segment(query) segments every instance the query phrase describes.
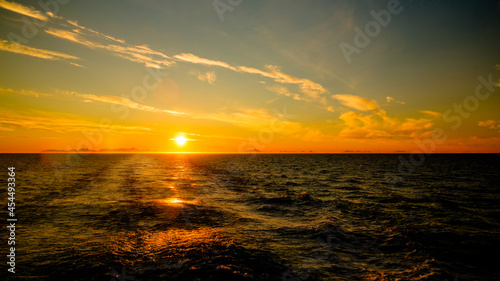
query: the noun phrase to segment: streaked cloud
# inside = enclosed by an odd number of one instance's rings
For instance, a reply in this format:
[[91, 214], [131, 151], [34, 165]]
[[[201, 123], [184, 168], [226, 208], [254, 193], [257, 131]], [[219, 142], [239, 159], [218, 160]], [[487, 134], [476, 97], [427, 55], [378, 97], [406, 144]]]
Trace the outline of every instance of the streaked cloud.
[[292, 84], [298, 84], [301, 91], [307, 95], [311, 98], [318, 98], [320, 94], [327, 92], [322, 86], [308, 79], [303, 79], [294, 77], [290, 75], [284, 73], [280, 71], [279, 67], [271, 65], [265, 65], [267, 71], [260, 70], [255, 68], [240, 66], [238, 68], [239, 71], [248, 73], [257, 74], [266, 77], [271, 78], [275, 81], [279, 83]]
[[421, 112], [421, 113], [429, 115], [434, 117], [438, 117], [442, 116], [442, 114], [438, 112], [431, 111], [425, 110], [419, 112]]
[[0, 0], [0, 7], [9, 10], [13, 12], [43, 21], [47, 21], [48, 17], [41, 12], [32, 7], [22, 5], [14, 2], [10, 2], [5, 0]]
[[80, 33], [72, 32], [73, 31], [63, 30], [54, 28], [50, 28], [46, 30], [45, 31], [45, 32], [54, 36], [71, 41], [82, 44], [88, 47], [95, 48], [99, 47], [98, 44], [83, 39], [80, 35]]
[[[6, 74], [0, 89], [0, 98], [4, 100], [0, 117], [5, 117], [0, 125], [1, 135], [10, 135], [10, 131], [26, 128], [58, 132], [73, 131], [96, 125], [89, 119], [104, 115], [112, 119], [119, 119], [112, 105], [133, 112], [135, 118], [119, 121], [129, 125], [142, 123], [145, 127], [123, 129], [128, 132], [152, 132], [159, 142], [175, 130], [203, 132], [229, 139], [244, 140], [270, 128], [269, 121], [277, 119], [272, 107], [287, 104], [300, 116], [296, 119], [284, 121], [284, 130], [276, 133], [276, 145], [302, 146], [304, 142], [324, 141], [320, 144], [310, 143], [302, 147], [334, 151], [344, 145], [388, 146], [393, 144], [406, 151], [413, 138], [429, 137], [436, 122], [442, 123], [442, 114], [418, 105], [432, 99], [434, 109], [447, 108], [454, 103], [453, 96], [469, 96], [467, 73], [475, 76], [493, 67], [500, 71], [499, 61], [476, 46], [488, 46], [489, 40], [474, 45], [475, 50], [448, 45], [450, 38], [421, 54], [410, 52], [401, 46], [406, 40], [380, 42], [365, 52], [357, 65], [347, 65], [336, 45], [343, 40], [351, 40], [356, 19], [363, 23], [372, 19], [353, 17], [359, 6], [343, 1], [332, 6], [326, 2], [307, 11], [300, 5], [293, 6], [313, 16], [307, 25], [289, 25], [294, 13], [284, 14], [278, 19], [263, 6], [253, 10], [259, 21], [242, 18], [242, 24], [253, 28], [243, 31], [239, 25], [229, 26], [223, 33], [210, 19], [210, 13], [191, 13], [184, 2], [173, 8], [184, 11], [181, 16], [173, 14], [167, 20], [159, 15], [172, 12], [169, 7], [135, 2], [117, 6], [101, 6], [102, 9], [116, 9], [115, 13], [122, 16], [95, 21], [96, 6], [80, 4], [72, 20], [63, 18], [63, 5], [58, 16], [46, 11], [42, 1], [0, 0], [7, 31], [12, 42], [13, 35], [29, 39], [38, 34], [29, 44], [22, 45], [0, 40], [0, 50], [6, 51]], [[496, 136], [500, 128], [500, 122], [494, 107], [495, 100], [489, 100], [490, 105], [471, 115], [468, 120], [473, 125], [449, 135], [450, 139], [459, 140], [460, 136]], [[28, 119], [16, 117], [9, 121], [6, 114], [12, 105], [19, 105], [12, 112], [25, 111], [26, 116], [38, 114], [35, 109], [51, 109], [69, 112], [77, 108], [81, 116], [55, 118], [62, 122], [58, 128], [48, 117]], [[53, 65], [26, 84], [22, 78], [35, 63], [52, 64], [56, 61], [62, 61], [81, 68], [88, 61], [93, 67], [89, 71], [63, 72]], [[462, 69], [456, 58], [475, 54], [487, 57], [457, 79], [455, 75], [440, 75], [443, 69]], [[111, 90], [130, 92], [130, 88], [140, 85], [142, 77], [143, 87], [154, 79], [158, 82], [147, 86], [148, 100], [143, 102], [121, 96]], [[143, 75], [156, 73], [143, 67], [160, 69], [173, 67], [171, 77]], [[56, 92], [44, 93], [48, 86], [78, 90], [63, 97]], [[488, 77], [487, 91], [500, 81]], [[411, 60], [411, 71], [397, 73], [409, 65], [399, 63]], [[108, 32], [120, 26], [131, 32]], [[427, 70], [426, 65], [438, 63], [438, 67]], [[41, 46], [58, 51], [62, 53], [34, 48]], [[399, 30], [398, 37], [407, 37], [408, 33]], [[422, 32], [433, 40], [443, 38]], [[32, 25], [38, 32], [29, 32], [27, 24]], [[393, 60], [395, 51], [403, 60]], [[33, 58], [21, 57], [16, 54], [24, 54]], [[103, 63], [110, 67], [97, 68]], [[25, 90], [18, 90], [23, 85], [27, 85]], [[262, 91], [249, 100], [256, 91]], [[207, 93], [217, 98], [211, 100]], [[332, 34], [325, 37], [316, 34]]]
[[[158, 69], [167, 67], [175, 63], [175, 60], [196, 64], [210, 66], [215, 66], [239, 72], [254, 74], [258, 74], [264, 77], [270, 78], [279, 83], [288, 84], [294, 84], [298, 85], [300, 91], [310, 99], [319, 99], [321, 94], [327, 92], [323, 86], [308, 79], [298, 78], [282, 72], [278, 66], [270, 65], [266, 65], [264, 70], [243, 66], [232, 66], [224, 61], [202, 58], [194, 54], [188, 53], [183, 53], [170, 57], [161, 52], [152, 49], [145, 45], [134, 46], [129, 44], [125, 41], [83, 26], [78, 21], [65, 19], [57, 17], [65, 22], [57, 28], [51, 27], [45, 30], [45, 32], [59, 38], [67, 40], [95, 49], [103, 49], [109, 51], [122, 58], [145, 65], [145, 66]], [[15, 12], [43, 20], [48, 20], [46, 16], [36, 9], [11, 2], [0, 0], [0, 5], [5, 8]], [[108, 43], [98, 41], [103, 40]], [[82, 65], [72, 63], [77, 66]], [[205, 81], [209, 81], [207, 76]], [[71, 27], [68, 31], [68, 26]]]
[[146, 45], [135, 46], [124, 43], [125, 41], [113, 38], [113, 37], [102, 34], [95, 31], [91, 31], [91, 34], [87, 34], [87, 36], [97, 36], [116, 42], [120, 43], [123, 45], [109, 44], [105, 44], [87, 39], [83, 33], [61, 29], [49, 28], [45, 32], [54, 36], [64, 39], [95, 49], [103, 49], [109, 51], [118, 56], [131, 61], [143, 64], [147, 67], [155, 68], [159, 69], [164, 68], [174, 63], [169, 57], [162, 53], [151, 49]]
[[93, 101], [121, 105], [126, 106], [130, 108], [142, 111], [160, 113], [164, 113], [172, 115], [184, 115], [187, 113], [172, 110], [162, 109], [146, 105], [140, 104], [127, 98], [114, 96], [100, 96], [89, 94], [82, 94], [74, 92], [64, 91], [59, 91], [65, 94], [80, 97], [84, 99], [84, 102]]
[[0, 40], [0, 50], [2, 50], [14, 53], [45, 59], [52, 60], [61, 60], [65, 61], [66, 59], [75, 60], [80, 59], [74, 56], [63, 53], [52, 51], [30, 47], [16, 43], [12, 43], [5, 40]]
[[202, 58], [199, 57], [193, 54], [187, 53], [181, 53], [183, 54], [175, 55], [174, 58], [175, 58], [182, 61], [197, 64], [199, 64], [211, 66], [217, 66], [237, 71], [235, 70], [237, 69], [231, 66], [227, 63], [220, 61], [213, 60]]
[[281, 72], [280, 68], [276, 66], [270, 65], [265, 66], [266, 70], [262, 70], [255, 68], [243, 66], [232, 66], [226, 62], [202, 58], [190, 53], [184, 53], [179, 55], [175, 55], [174, 58], [186, 62], [205, 65], [222, 67], [230, 70], [252, 74], [258, 74], [264, 77], [270, 78], [279, 83], [290, 84], [297, 84], [302, 92], [313, 98], [318, 98], [320, 94], [326, 93], [326, 91], [323, 86], [308, 79], [297, 78], [293, 76]]
[[376, 101], [354, 95], [344, 94], [337, 94], [339, 95], [334, 95], [331, 97], [337, 100], [343, 105], [357, 110], [364, 111], [373, 111], [379, 109], [379, 105]]
[[15, 94], [23, 95], [28, 96], [36, 97], [37, 98], [41, 96], [51, 96], [51, 94], [41, 93], [35, 91], [29, 90], [25, 90], [23, 89], [19, 90], [15, 90], [8, 88], [6, 89], [0, 88], [0, 93]]
[[[98, 122], [89, 121], [73, 117], [73, 118], [57, 116], [53, 116], [55, 113], [51, 113], [52, 116], [38, 116], [8, 115], [0, 115], [0, 126], [1, 130], [15, 131], [17, 129], [35, 130], [59, 133], [78, 132], [93, 129], [102, 129], [102, 124]], [[127, 134], [142, 134], [152, 132], [151, 128], [146, 127], [134, 126], [113, 125], [110, 129], [108, 133]], [[48, 113], [44, 115], [49, 115]]]
[[99, 36], [108, 40], [124, 44], [126, 43], [124, 40], [115, 38], [109, 35], [104, 34], [78, 24], [78, 21], [68, 20], [67, 21], [67, 22], [77, 28], [82, 30], [86, 30]]
[[261, 76], [269, 77], [273, 79], [279, 83], [294, 84], [298, 84], [301, 91], [310, 97], [315, 99], [319, 97], [319, 95], [324, 93], [327, 91], [321, 85], [314, 82], [308, 79], [303, 79], [292, 76], [281, 72], [280, 68], [276, 66], [268, 65], [267, 64], [266, 68], [269, 72], [260, 72]]

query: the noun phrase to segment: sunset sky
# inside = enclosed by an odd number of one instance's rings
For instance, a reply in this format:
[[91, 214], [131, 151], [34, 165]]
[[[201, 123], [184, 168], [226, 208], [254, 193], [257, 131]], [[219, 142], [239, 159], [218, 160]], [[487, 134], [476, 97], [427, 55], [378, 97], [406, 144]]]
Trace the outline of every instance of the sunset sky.
[[[188, 1], [134, 0], [110, 1], [40, 1], [0, 0], [0, 152], [38, 152], [49, 149], [64, 150], [87, 148], [94, 150], [128, 148], [159, 152], [302, 152], [410, 152], [420, 149], [418, 143], [431, 143], [437, 152], [500, 152], [500, 1], [399, 1], [315, 1], [196, 0]], [[375, 22], [374, 15], [389, 15], [391, 19], [381, 16], [382, 23]], [[435, 142], [437, 131], [446, 141]], [[175, 141], [180, 135], [186, 139], [186, 143]], [[346, 55], [345, 46], [353, 53]]]

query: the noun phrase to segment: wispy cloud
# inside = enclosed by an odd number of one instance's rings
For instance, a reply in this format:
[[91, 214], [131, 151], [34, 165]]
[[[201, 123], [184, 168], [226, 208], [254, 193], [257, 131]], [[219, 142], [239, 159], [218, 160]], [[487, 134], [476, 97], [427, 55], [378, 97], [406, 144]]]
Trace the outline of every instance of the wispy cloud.
[[[103, 49], [111, 52], [125, 59], [135, 62], [143, 64], [147, 67], [155, 68], [159, 69], [164, 68], [174, 63], [168, 56], [158, 51], [153, 50], [145, 45], [136, 46], [128, 44], [123, 40], [99, 32], [81, 25], [77, 21], [67, 20], [61, 17], [57, 17], [58, 21], [53, 22], [57, 27], [49, 27], [45, 29], [45, 32], [59, 38], [71, 41], [95, 49]], [[53, 59], [61, 55], [60, 53], [43, 50], [38, 50], [33, 48], [11, 44], [7, 45], [5, 40], [1, 49], [47, 59]], [[11, 2], [0, 0], [0, 7], [47, 22], [48, 17], [34, 8]], [[48, 16], [54, 17], [51, 13], [47, 13]], [[76, 66], [82, 66], [75, 63], [70, 63]], [[76, 58], [71, 55], [71, 59]]]
[[121, 105], [126, 106], [130, 108], [142, 111], [160, 113], [164, 113], [172, 115], [184, 115], [187, 113], [172, 110], [162, 109], [146, 105], [140, 104], [136, 102], [126, 98], [114, 96], [100, 96], [89, 94], [82, 94], [75, 92], [63, 91], [59, 91], [65, 94], [80, 97], [84, 99], [83, 102], [93, 101]]
[[265, 109], [261, 108], [235, 107], [222, 109], [215, 113], [210, 113], [206, 114], [200, 113], [188, 113], [170, 110], [162, 109], [140, 104], [125, 98], [113, 96], [99, 96], [66, 91], [58, 91], [63, 94], [75, 96], [82, 98], [84, 102], [100, 102], [127, 106], [134, 109], [148, 112], [163, 113], [176, 116], [184, 116], [188, 118], [203, 120], [209, 120], [222, 122], [257, 131], [263, 128], [269, 128], [271, 120], [277, 120], [282, 130], [280, 133], [299, 139], [307, 133], [308, 129], [304, 127], [299, 123], [288, 120], [281, 120], [282, 115], [274, 115], [270, 113]]
[[379, 109], [379, 105], [376, 101], [354, 95], [350, 95], [346, 94], [342, 95], [338, 94], [340, 95], [334, 95], [331, 97], [337, 100], [343, 105], [357, 110], [364, 111], [373, 111]]
[[263, 71], [258, 69], [242, 66], [238, 67], [239, 70], [244, 72], [251, 73], [259, 74], [265, 77], [268, 77], [279, 83], [290, 84], [297, 84], [302, 93], [306, 94], [309, 98], [316, 99], [322, 94], [327, 91], [321, 85], [314, 82], [308, 79], [304, 79], [295, 77], [281, 72], [280, 68], [276, 66], [270, 65], [266, 65], [265, 67], [268, 71]]
[[[19, 54], [26, 55], [39, 58], [50, 60], [62, 60], [67, 62], [66, 59], [75, 60], [80, 59], [74, 56], [63, 53], [52, 51], [30, 47], [16, 43], [12, 43], [5, 40], [0, 40], [0, 50], [6, 51]], [[73, 64], [70, 61], [69, 63]], [[78, 66], [80, 65], [75, 64]]]
[[78, 24], [78, 21], [68, 20], [67, 21], [68, 23], [79, 29], [86, 30], [99, 36], [108, 40], [114, 41], [115, 42], [124, 44], [126, 43], [124, 40], [115, 38], [109, 35], [104, 34], [91, 29]]
[[131, 61], [143, 64], [147, 67], [155, 68], [159, 69], [164, 68], [174, 63], [169, 57], [162, 53], [154, 50], [145, 45], [137, 46], [130, 45], [121, 40], [99, 33], [95, 31], [91, 31], [92, 34], [116, 42], [121, 43], [121, 45], [113, 44], [105, 44], [95, 41], [89, 40], [80, 32], [71, 31], [62, 29], [50, 28], [45, 31], [45, 32], [59, 38], [64, 39], [95, 49], [103, 49], [111, 52], [114, 54]]
[[487, 121], [482, 121], [478, 122], [478, 126], [482, 127], [486, 127], [490, 129], [497, 130], [500, 132], [500, 120], [485, 120]]
[[270, 78], [279, 83], [290, 84], [298, 84], [301, 91], [307, 95], [311, 98], [318, 98], [320, 94], [326, 93], [326, 90], [320, 85], [311, 81], [312, 80], [297, 78], [292, 76], [284, 73], [280, 71], [279, 67], [271, 65], [265, 65], [267, 71], [260, 70], [255, 68], [243, 66], [238, 66], [237, 69], [242, 72], [257, 74], [261, 75], [261, 76]]
[[[128, 107], [139, 111], [168, 114], [174, 116], [181, 116], [193, 119], [218, 121], [257, 131], [263, 128], [269, 128], [271, 120], [276, 120], [283, 129], [280, 133], [299, 139], [308, 132], [308, 128], [303, 127], [300, 123], [279, 119], [285, 116], [270, 113], [265, 108], [234, 107], [222, 109], [215, 113], [189, 113], [155, 107], [138, 103], [129, 99], [121, 97], [88, 94], [84, 94], [72, 91], [55, 90], [57, 94], [81, 98], [82, 103], [101, 103], [114, 104]], [[16, 119], [10, 120], [1, 120], [3, 130], [12, 130], [13, 127], [22, 127], [28, 129], [46, 130], [50, 131], [63, 132], [65, 128], [49, 125], [43, 125], [45, 121], [24, 123]], [[39, 93], [34, 91], [5, 89], [0, 88], [0, 93], [17, 94], [39, 97], [46, 96], [54, 96], [51, 94]], [[46, 117], [38, 120], [45, 120], [50, 117]], [[77, 130], [72, 128], [70, 131]], [[45, 122], [49, 124], [52, 122]]]
[[[29, 130], [33, 130], [46, 131], [60, 133], [77, 132], [92, 129], [101, 129], [102, 125], [98, 122], [87, 121], [80, 118], [70, 118], [50, 116], [26, 116], [9, 114], [8, 116], [4, 115], [0, 115], [0, 129], [3, 130], [14, 131], [19, 128]], [[131, 126], [113, 125], [109, 133], [125, 134], [146, 133], [153, 131], [149, 127]]]
[[264, 77], [270, 78], [279, 83], [288, 84], [297, 84], [302, 92], [312, 98], [317, 98], [326, 91], [323, 86], [308, 79], [298, 78], [281, 72], [280, 68], [276, 66], [270, 65], [265, 66], [266, 70], [262, 70], [255, 68], [243, 66], [232, 66], [226, 62], [202, 58], [190, 53], [184, 53], [179, 55], [175, 55], [174, 58], [181, 61], [210, 66], [216, 66], [221, 67], [235, 71], [253, 74], [258, 74]]
[[0, 7], [11, 11], [20, 14], [34, 18], [43, 21], [47, 21], [48, 17], [41, 12], [31, 7], [22, 5], [14, 2], [9, 2], [4, 0], [0, 0]]
[[54, 28], [50, 28], [46, 30], [45, 31], [45, 32], [54, 36], [71, 41], [85, 45], [88, 47], [95, 48], [99, 47], [99, 44], [94, 43], [90, 41], [86, 40], [81, 37], [79, 33], [74, 32], [66, 30], [58, 29]]
[[217, 66], [233, 70], [237, 71], [235, 70], [237, 69], [231, 66], [227, 63], [220, 61], [201, 58], [193, 54], [187, 53], [181, 53], [183, 54], [176, 55], [173, 57], [181, 61], [188, 62], [196, 64], [199, 64], [211, 66]]
[[217, 74], [213, 71], [209, 72], [207, 72], [204, 74], [199, 73], [197, 76], [197, 78], [201, 81], [205, 81], [212, 85], [214, 85], [217, 78], [216, 75]]
[[[146, 45], [134, 45], [128, 44], [124, 39], [118, 39], [114, 37], [86, 27], [76, 21], [58, 17], [57, 28], [53, 27], [46, 28], [45, 32], [59, 38], [67, 40], [95, 49], [103, 49], [127, 60], [143, 64], [147, 67], [156, 68], [158, 69], [167, 67], [173, 64], [177, 61], [187, 62], [195, 64], [220, 67], [242, 73], [257, 74], [272, 79], [277, 83], [297, 85], [301, 93], [306, 95], [300, 99], [306, 101], [317, 100], [325, 104], [325, 97], [319, 97], [327, 91], [323, 86], [308, 79], [295, 77], [285, 73], [277, 66], [271, 65], [266, 65], [263, 70], [251, 67], [243, 66], [235, 66], [223, 61], [203, 58], [191, 53], [182, 53], [171, 57]], [[36, 9], [19, 4], [0, 0], [2, 7], [6, 8], [18, 13], [28, 15], [42, 20], [46, 20], [49, 18]], [[25, 48], [22, 53], [47, 58], [57, 57], [58, 52], [48, 53], [35, 52]], [[216, 81], [205, 76], [205, 81], [212, 83]], [[14, 48], [10, 46], [11, 51], [21, 52], [20, 48]], [[82, 65], [71, 63], [77, 66]]]
[[[129, 44], [124, 40], [102, 33], [86, 27], [73, 20], [67, 20], [59, 18], [65, 22], [57, 28], [51, 27], [45, 30], [45, 32], [59, 38], [67, 40], [95, 49], [103, 49], [109, 51], [118, 56], [131, 61], [143, 64], [147, 67], [157, 68], [158, 69], [167, 67], [175, 63], [175, 60], [185, 62], [209, 66], [215, 66], [239, 72], [254, 74], [258, 74], [264, 77], [270, 78], [279, 83], [286, 84], [294, 84], [299, 86], [299, 90], [310, 99], [319, 99], [320, 95], [326, 92], [323, 86], [308, 79], [298, 78], [282, 72], [279, 67], [271, 65], [266, 65], [264, 70], [243, 66], [233, 66], [223, 61], [203, 58], [191, 53], [183, 53], [170, 57], [159, 51], [154, 50], [146, 45], [133, 46]], [[36, 9], [19, 4], [0, 0], [0, 5], [7, 9], [43, 20], [47, 20], [46, 16]], [[214, 80], [210, 80], [205, 76], [205, 81], [210, 81], [214, 82]]]
[[423, 110], [419, 112], [421, 112], [421, 113], [429, 115], [435, 117], [439, 117], [443, 115], [441, 113], [427, 110]]
[[316, 128], [306, 126], [298, 122], [287, 119], [287, 117], [292, 118], [292, 116], [284, 116], [281, 114], [274, 114], [263, 108], [236, 107], [231, 109], [224, 109], [216, 113], [204, 115], [197, 115], [192, 118], [218, 121], [231, 124], [258, 132], [260, 132], [264, 129], [272, 129], [274, 125], [280, 128], [276, 131], [274, 133], [283, 135], [293, 139], [311, 142], [330, 140], [334, 139], [335, 137], [325, 134]]
[[386, 99], [388, 103], [393, 102], [399, 103], [402, 104], [406, 104], [405, 102], [396, 100], [392, 97], [388, 96], [387, 95]]
[[23, 95], [28, 96], [37, 97], [37, 98], [41, 96], [51, 96], [51, 94], [41, 93], [35, 91], [29, 90], [23, 90], [25, 89], [18, 90], [14, 90], [9, 88], [7, 89], [0, 88], [0, 93], [15, 94]]

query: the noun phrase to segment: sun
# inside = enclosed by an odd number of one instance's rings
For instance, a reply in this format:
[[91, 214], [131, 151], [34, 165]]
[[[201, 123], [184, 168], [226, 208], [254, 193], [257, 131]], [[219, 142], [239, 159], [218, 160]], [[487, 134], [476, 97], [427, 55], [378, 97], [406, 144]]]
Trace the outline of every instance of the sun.
[[174, 139], [177, 143], [177, 144], [182, 145], [184, 145], [187, 140], [182, 136], [180, 136]]

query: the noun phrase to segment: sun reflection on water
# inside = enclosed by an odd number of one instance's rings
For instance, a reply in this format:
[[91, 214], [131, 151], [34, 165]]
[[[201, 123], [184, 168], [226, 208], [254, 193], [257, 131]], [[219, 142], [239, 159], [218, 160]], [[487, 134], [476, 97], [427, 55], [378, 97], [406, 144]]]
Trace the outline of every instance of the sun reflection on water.
[[182, 200], [177, 198], [166, 198], [168, 199], [163, 199], [162, 201], [163, 203], [172, 204], [181, 204], [186, 203]]

